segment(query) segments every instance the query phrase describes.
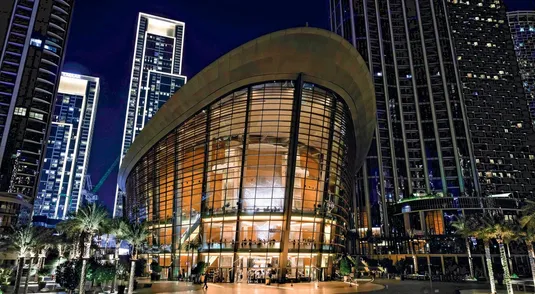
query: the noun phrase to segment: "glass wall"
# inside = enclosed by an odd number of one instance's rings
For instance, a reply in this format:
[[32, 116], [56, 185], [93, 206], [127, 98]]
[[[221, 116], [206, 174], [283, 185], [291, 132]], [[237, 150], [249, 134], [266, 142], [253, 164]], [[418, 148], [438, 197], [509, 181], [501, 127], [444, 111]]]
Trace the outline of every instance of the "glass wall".
[[[152, 147], [137, 164], [128, 177], [126, 211], [130, 218], [149, 221], [152, 235], [144, 252], [150, 263], [155, 261], [165, 268], [164, 275], [172, 274], [173, 278], [188, 277], [193, 267], [201, 260], [208, 264], [209, 278], [219, 281], [261, 281], [270, 275], [272, 279], [280, 279], [284, 269], [287, 278], [306, 280], [323, 279], [333, 274], [332, 265], [337, 255], [345, 251], [347, 230], [352, 205], [355, 143], [350, 113], [344, 101], [334, 93], [319, 86], [297, 80], [269, 82], [239, 89], [217, 100], [181, 125]], [[282, 256], [288, 256], [287, 260], [281, 261]]]

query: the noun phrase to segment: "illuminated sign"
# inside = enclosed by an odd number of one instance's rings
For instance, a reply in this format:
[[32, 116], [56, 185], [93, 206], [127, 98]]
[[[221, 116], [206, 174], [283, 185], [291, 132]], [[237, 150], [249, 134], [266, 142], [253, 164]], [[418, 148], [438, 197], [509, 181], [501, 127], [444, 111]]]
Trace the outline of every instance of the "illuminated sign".
[[81, 75], [77, 74], [68, 73], [64, 72], [62, 72], [62, 76], [67, 77], [79, 79], [81, 79]]

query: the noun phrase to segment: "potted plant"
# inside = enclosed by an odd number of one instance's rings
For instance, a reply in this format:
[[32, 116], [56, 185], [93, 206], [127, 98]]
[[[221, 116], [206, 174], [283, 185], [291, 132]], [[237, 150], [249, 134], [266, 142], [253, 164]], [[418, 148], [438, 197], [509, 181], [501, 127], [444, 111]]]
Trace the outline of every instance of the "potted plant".
[[12, 269], [10, 268], [0, 268], [0, 286], [1, 292], [6, 292], [8, 287], [9, 286], [12, 273]]
[[160, 276], [162, 271], [162, 267], [155, 261], [153, 261], [150, 266], [151, 272], [151, 279], [152, 281], [156, 281], [160, 280]]
[[346, 257], [344, 257], [340, 262], [340, 274], [343, 276], [344, 282], [347, 282], [349, 274], [351, 273], [351, 267], [350, 260]]
[[128, 274], [127, 268], [123, 262], [119, 262], [117, 265], [117, 269], [116, 273], [118, 282], [118, 287], [117, 285], [118, 290], [118, 294], [123, 294], [125, 293], [126, 285], [126, 280], [128, 279], [127, 272]]
[[41, 290], [45, 288], [47, 283], [44, 279], [47, 276], [51, 274], [51, 268], [47, 266], [45, 266], [40, 269], [39, 269], [37, 273], [39, 280], [38, 285], [38, 289]]

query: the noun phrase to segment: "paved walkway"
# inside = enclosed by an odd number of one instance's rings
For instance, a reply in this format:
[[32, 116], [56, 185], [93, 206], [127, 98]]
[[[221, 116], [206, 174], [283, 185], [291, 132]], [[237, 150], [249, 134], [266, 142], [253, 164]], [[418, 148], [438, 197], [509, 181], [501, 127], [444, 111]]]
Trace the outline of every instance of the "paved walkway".
[[205, 293], [210, 294], [223, 293], [227, 294], [234, 293], [261, 294], [274, 293], [299, 293], [330, 294], [345, 293], [366, 292], [376, 291], [384, 288], [384, 286], [371, 283], [360, 284], [358, 287], [353, 284], [351, 287], [348, 283], [338, 282], [303, 283], [289, 284], [275, 284], [268, 286], [260, 284], [232, 283], [226, 283], [218, 284], [208, 283], [208, 290], [203, 290], [201, 286], [183, 282], [167, 282], [165, 283], [154, 283], [151, 288], [141, 289], [135, 292], [140, 294], [157, 293], [163, 294], [172, 293]]

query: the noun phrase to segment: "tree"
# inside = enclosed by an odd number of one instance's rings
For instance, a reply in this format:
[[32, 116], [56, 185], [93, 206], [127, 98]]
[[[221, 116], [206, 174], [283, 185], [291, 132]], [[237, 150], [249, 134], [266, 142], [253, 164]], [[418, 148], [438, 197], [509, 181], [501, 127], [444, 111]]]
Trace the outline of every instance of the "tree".
[[347, 257], [343, 257], [340, 262], [340, 273], [342, 276], [346, 276], [350, 274], [351, 272], [351, 265], [350, 261]]
[[490, 236], [496, 240], [498, 244], [500, 255], [501, 263], [503, 268], [504, 276], [504, 281], [507, 289], [507, 293], [513, 294], [513, 291], [509, 266], [504, 244], [508, 245], [511, 241], [516, 239], [517, 234], [513, 228], [514, 224], [510, 222], [506, 222], [501, 214], [493, 213], [484, 218], [484, 219], [489, 227]]
[[[46, 230], [37, 230], [33, 227], [29, 226], [25, 226], [16, 228], [15, 227], [12, 236], [11, 244], [12, 248], [16, 250], [18, 255], [18, 263], [16, 275], [14, 294], [19, 292], [23, 268], [27, 257], [31, 256], [32, 252], [38, 245], [42, 243], [46, 236]], [[29, 269], [28, 273], [27, 280], [29, 279], [30, 271]]]
[[521, 236], [527, 246], [531, 269], [533, 281], [535, 285], [535, 254], [533, 244], [535, 241], [535, 202], [530, 200], [526, 200], [526, 204], [522, 211], [522, 217], [520, 220], [520, 225], [524, 230]]
[[108, 212], [104, 207], [96, 203], [92, 203], [81, 207], [73, 217], [64, 222], [62, 227], [69, 232], [81, 232], [81, 239], [83, 243], [83, 252], [81, 255], [82, 262], [81, 275], [79, 289], [79, 294], [84, 294], [85, 290], [85, 276], [87, 261], [90, 256], [90, 249], [93, 237], [100, 231], [103, 229], [108, 217]]
[[124, 240], [130, 244], [131, 248], [131, 264], [129, 280], [128, 289], [128, 294], [132, 294], [133, 292], [134, 279], [135, 263], [137, 256], [139, 247], [146, 243], [147, 239], [149, 236], [149, 232], [145, 223], [128, 223], [123, 230], [123, 236]]
[[[122, 219], [116, 218], [108, 222], [106, 226], [106, 232], [110, 235], [114, 235], [115, 239], [114, 261], [114, 265], [117, 271], [119, 261], [119, 252], [120, 246], [124, 237], [123, 235], [126, 225], [126, 223]], [[117, 282], [117, 275], [115, 275], [112, 285], [111, 289], [111, 293], [115, 293], [115, 289]]]
[[473, 236], [473, 230], [469, 225], [469, 221], [464, 215], [462, 216], [458, 216], [455, 221], [451, 224], [456, 230], [456, 234], [460, 235], [465, 241], [469, 264], [470, 277], [474, 279], [474, 270], [472, 257], [471, 252], [471, 248], [469, 239]]
[[56, 275], [56, 282], [69, 291], [69, 293], [72, 293], [80, 283], [80, 276], [78, 272], [77, 260], [69, 260], [57, 266]]
[[470, 227], [473, 231], [474, 237], [482, 240], [484, 245], [486, 262], [487, 264], [488, 274], [491, 290], [491, 294], [496, 294], [496, 288], [495, 284], [493, 267], [492, 262], [490, 251], [490, 242], [493, 237], [492, 231], [492, 227], [488, 223], [484, 221], [482, 217], [477, 218], [473, 218], [475, 224], [470, 224]]

